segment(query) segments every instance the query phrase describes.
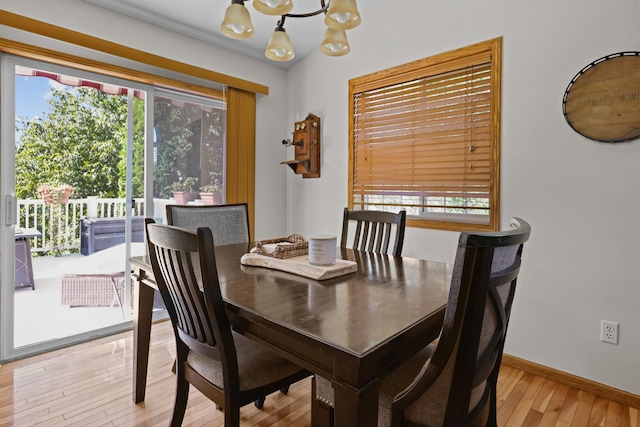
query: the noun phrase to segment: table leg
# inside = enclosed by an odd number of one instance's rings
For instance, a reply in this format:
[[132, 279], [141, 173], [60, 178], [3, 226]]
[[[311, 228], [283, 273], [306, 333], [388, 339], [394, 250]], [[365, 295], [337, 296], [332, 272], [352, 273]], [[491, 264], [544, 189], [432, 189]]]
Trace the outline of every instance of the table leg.
[[378, 421], [378, 405], [379, 383], [378, 381], [371, 383], [359, 392], [352, 388], [333, 381], [334, 397], [334, 419], [334, 427], [376, 426]]
[[133, 397], [134, 403], [138, 403], [143, 402], [145, 397], [150, 337], [153, 306], [154, 289], [143, 283], [143, 272], [137, 272], [137, 282], [134, 287], [134, 311], [133, 328], [134, 332], [133, 359]]

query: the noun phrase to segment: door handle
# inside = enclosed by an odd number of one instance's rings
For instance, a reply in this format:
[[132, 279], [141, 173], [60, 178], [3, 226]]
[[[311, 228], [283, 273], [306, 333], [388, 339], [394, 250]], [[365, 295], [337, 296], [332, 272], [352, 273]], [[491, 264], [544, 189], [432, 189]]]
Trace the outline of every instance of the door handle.
[[5, 198], [5, 226], [17, 225], [17, 197], [14, 195], [6, 195]]

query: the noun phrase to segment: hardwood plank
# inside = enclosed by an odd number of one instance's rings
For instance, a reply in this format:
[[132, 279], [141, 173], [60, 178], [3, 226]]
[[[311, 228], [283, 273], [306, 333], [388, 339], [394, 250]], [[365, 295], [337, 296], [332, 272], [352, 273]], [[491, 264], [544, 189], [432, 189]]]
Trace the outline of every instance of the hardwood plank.
[[507, 399], [524, 374], [524, 371], [514, 370], [510, 370], [512, 371], [504, 381], [504, 382], [500, 387], [500, 379], [503, 375], [500, 371], [496, 393], [497, 409], [499, 411], [504, 403]]
[[639, 423], [638, 422], [638, 410], [635, 408], [624, 406], [623, 411], [621, 422], [621, 427], [638, 427]]
[[500, 408], [497, 412], [497, 417], [500, 419], [504, 419], [509, 420], [514, 411], [529, 387], [534, 377], [525, 373], [522, 377], [516, 384]]
[[532, 409], [527, 414], [527, 415], [520, 425], [522, 427], [538, 427], [543, 415], [543, 414], [537, 411]]
[[553, 393], [549, 403], [543, 413], [543, 416], [539, 423], [539, 427], [551, 427], [555, 426], [559, 416], [561, 408], [562, 408], [567, 394], [569, 389], [569, 387], [562, 385], [556, 385]]
[[596, 397], [592, 409], [589, 421], [591, 424], [602, 427], [604, 426], [605, 421], [607, 413], [607, 409], [608, 401], [605, 399], [600, 397]]
[[608, 405], [606, 415], [606, 421], [604, 425], [606, 427], [620, 427], [622, 420], [622, 414], [623, 408], [619, 403], [613, 402], [608, 402]]
[[569, 389], [566, 396], [565, 400], [559, 414], [558, 419], [556, 426], [562, 425], [566, 425], [570, 426], [574, 418], [578, 404], [578, 400], [581, 393], [581, 391], [576, 389]]
[[556, 384], [549, 380], [544, 380], [544, 382], [534, 402], [533, 401], [532, 409], [538, 411], [536, 412], [544, 413], [550, 402], [554, 392], [556, 388]]
[[545, 379], [538, 377], [534, 377], [530, 385], [522, 397], [505, 426], [510, 427], [516, 427], [524, 425], [525, 419], [529, 417], [532, 410], [533, 403], [541, 389]]
[[583, 427], [589, 425], [589, 419], [595, 398], [595, 395], [588, 393], [584, 392], [580, 392], [580, 397], [579, 397], [575, 415], [573, 421], [571, 425], [574, 427]]

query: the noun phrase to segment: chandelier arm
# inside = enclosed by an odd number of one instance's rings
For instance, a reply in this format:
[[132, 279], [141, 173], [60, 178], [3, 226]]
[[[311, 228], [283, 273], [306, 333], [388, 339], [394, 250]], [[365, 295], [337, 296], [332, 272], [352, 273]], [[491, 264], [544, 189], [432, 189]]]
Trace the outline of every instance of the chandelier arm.
[[286, 17], [297, 18], [303, 18], [315, 16], [321, 13], [326, 13], [328, 9], [330, 0], [325, 5], [325, 0], [320, 0], [320, 3], [321, 7], [319, 10], [307, 13], [299, 14], [293, 14], [289, 13], [281, 16], [282, 18], [282, 22], [284, 22], [284, 18]]

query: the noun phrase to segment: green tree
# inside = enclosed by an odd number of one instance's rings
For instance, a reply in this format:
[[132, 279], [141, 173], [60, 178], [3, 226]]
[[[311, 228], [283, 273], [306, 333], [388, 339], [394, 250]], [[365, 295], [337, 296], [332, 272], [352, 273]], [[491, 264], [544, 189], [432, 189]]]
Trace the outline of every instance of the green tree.
[[209, 110], [199, 105], [190, 103], [175, 105], [166, 100], [160, 99], [154, 103], [155, 142], [156, 154], [154, 172], [154, 196], [162, 198], [171, 197], [171, 186], [185, 177], [196, 177], [195, 189], [213, 183], [217, 179], [223, 182], [224, 140], [224, 134], [223, 130], [226, 116], [224, 109], [215, 109]]
[[196, 170], [189, 164], [189, 160], [195, 156], [188, 156], [194, 146], [191, 140], [194, 135], [200, 136], [199, 130], [193, 129], [193, 123], [190, 119], [189, 108], [182, 108], [174, 106], [169, 102], [154, 102], [154, 112], [155, 134], [156, 144], [159, 150], [157, 154], [157, 161], [154, 168], [154, 197], [167, 198], [171, 196], [170, 184], [180, 181], [180, 176], [192, 176], [189, 172]]
[[[144, 196], [144, 152], [145, 120], [145, 104], [143, 100], [134, 97], [133, 128], [133, 139], [132, 196], [136, 198], [140, 198]], [[119, 186], [118, 197], [123, 198], [126, 196], [126, 144], [122, 143], [120, 155], [120, 160], [118, 164]]]
[[71, 184], [74, 188], [73, 198], [81, 198], [91, 195], [103, 197], [118, 197], [120, 174], [118, 167], [122, 150], [126, 140], [126, 123], [127, 101], [125, 97], [110, 95], [91, 88], [80, 87], [70, 90], [59, 90], [53, 89], [49, 100], [50, 110], [43, 118], [28, 119], [20, 119], [18, 126], [20, 136], [16, 148], [16, 195], [20, 198], [38, 198], [37, 187], [41, 184]]
[[[16, 149], [16, 195], [20, 198], [39, 198], [37, 187], [42, 184], [69, 184], [74, 187], [73, 198], [83, 198], [89, 196], [124, 198], [126, 194], [127, 97], [106, 94], [93, 88], [81, 87], [68, 90], [53, 90], [49, 100], [50, 112], [33, 119], [21, 118], [18, 124], [19, 138]], [[205, 111], [196, 104], [174, 105], [163, 98], [154, 102], [154, 197], [166, 198], [171, 196], [170, 186], [184, 176], [194, 176], [197, 180], [196, 188], [211, 183], [215, 177], [223, 177], [223, 129], [225, 117], [224, 110]], [[142, 197], [144, 193], [144, 163], [145, 101], [135, 98], [133, 117], [133, 197]]]

